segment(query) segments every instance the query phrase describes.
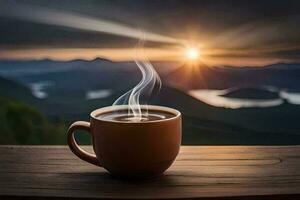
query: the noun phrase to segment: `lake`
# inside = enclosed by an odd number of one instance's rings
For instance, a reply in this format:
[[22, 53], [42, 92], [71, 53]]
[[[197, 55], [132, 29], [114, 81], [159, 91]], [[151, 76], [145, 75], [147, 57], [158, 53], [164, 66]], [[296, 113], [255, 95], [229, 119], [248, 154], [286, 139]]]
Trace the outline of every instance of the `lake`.
[[300, 93], [293, 93], [285, 91], [286, 90], [276, 89], [273, 88], [271, 89], [274, 93], [274, 89], [277, 93], [278, 91], [279, 98], [271, 99], [265, 99], [267, 100], [261, 99], [250, 99], [232, 98], [221, 96], [222, 95], [226, 94], [232, 89], [218, 90], [202, 89], [196, 90], [192, 90], [188, 91], [188, 94], [193, 97], [203, 102], [216, 107], [220, 107], [236, 109], [240, 108], [251, 107], [270, 107], [277, 106], [283, 103], [285, 100], [290, 103], [300, 105]]

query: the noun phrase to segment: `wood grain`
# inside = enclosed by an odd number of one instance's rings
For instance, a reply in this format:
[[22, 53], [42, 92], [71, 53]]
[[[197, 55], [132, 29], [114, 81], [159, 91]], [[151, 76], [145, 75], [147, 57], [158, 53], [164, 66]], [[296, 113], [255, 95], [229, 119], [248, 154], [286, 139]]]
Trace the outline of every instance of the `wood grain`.
[[[104, 169], [84, 162], [75, 157], [66, 146], [0, 146], [0, 199], [33, 199], [43, 198], [52, 199], [74, 198], [81, 199], [89, 198], [132, 199], [173, 199], [183, 198], [190, 199], [196, 198], [203, 199], [209, 199], [213, 198], [222, 199], [232, 198], [237, 199], [300, 199], [300, 146], [186, 146], [182, 147], [176, 161], [162, 177], [155, 179], [143, 181], [124, 181], [112, 178]], [[85, 147], [90, 151], [91, 147]]]

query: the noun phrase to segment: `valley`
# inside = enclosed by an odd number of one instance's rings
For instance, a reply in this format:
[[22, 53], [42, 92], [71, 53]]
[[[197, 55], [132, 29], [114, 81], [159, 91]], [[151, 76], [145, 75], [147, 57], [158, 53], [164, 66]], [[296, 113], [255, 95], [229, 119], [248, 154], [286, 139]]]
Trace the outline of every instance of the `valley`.
[[[294, 95], [300, 90], [299, 86], [300, 69], [299, 64], [281, 64], [257, 68], [210, 67], [202, 65], [190, 72], [189, 66], [177, 66], [172, 63], [153, 63], [162, 78], [163, 86], [157, 94], [153, 94], [148, 101], [149, 104], [163, 105], [175, 108], [181, 111], [183, 115], [183, 144], [202, 144], [213, 145], [236, 144], [263, 144], [267, 145], [284, 144], [300, 144], [300, 126], [298, 122], [300, 111], [300, 106], [296, 103]], [[76, 60], [67, 62], [47, 60], [33, 61], [0, 61], [0, 85], [1, 97], [8, 98], [29, 106], [41, 113], [50, 124], [67, 127], [70, 123], [76, 120], [88, 120], [90, 112], [97, 108], [110, 105], [120, 96], [137, 84], [141, 76], [139, 71], [135, 64], [130, 62], [114, 62], [98, 58], [92, 61]], [[270, 106], [243, 106], [232, 109], [225, 106], [215, 106], [190, 94], [190, 91], [204, 90], [213, 91], [223, 91], [227, 89], [227, 93], [219, 94], [222, 98], [239, 100], [248, 99], [256, 101], [271, 101], [275, 99], [279, 102]], [[262, 86], [267, 86], [280, 89], [281, 93], [263, 90]], [[82, 143], [89, 143], [89, 138], [81, 137]], [[294, 93], [284, 100], [282, 95], [288, 96], [290, 90]], [[1, 111], [5, 116], [5, 109]], [[238, 88], [233, 91], [229, 88]], [[168, 69], [162, 67], [168, 65]], [[207, 93], [202, 94], [207, 97]]]

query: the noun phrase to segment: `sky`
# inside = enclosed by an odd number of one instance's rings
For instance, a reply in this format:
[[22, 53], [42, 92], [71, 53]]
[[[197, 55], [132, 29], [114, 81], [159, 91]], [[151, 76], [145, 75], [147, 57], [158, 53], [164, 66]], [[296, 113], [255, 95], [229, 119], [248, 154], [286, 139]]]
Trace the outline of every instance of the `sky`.
[[300, 62], [300, 1], [284, 0], [280, 1], [272, 0], [261, 1], [257, 0], [250, 1], [240, 0], [153, 0], [149, 1], [137, 0], [108, 0], [104, 1], [80, 0], [26, 0], [22, 1], [2, 0], [0, 4], [0, 59], [52, 59], [56, 60], [91, 59], [98, 57], [119, 61], [126, 61], [140, 58], [135, 47], [139, 40], [145, 40], [143, 52], [149, 60], [168, 61], [182, 61], [186, 59], [184, 55], [185, 49], [189, 47], [196, 47], [200, 52], [201, 61], [211, 65], [258, 66], [279, 62]]

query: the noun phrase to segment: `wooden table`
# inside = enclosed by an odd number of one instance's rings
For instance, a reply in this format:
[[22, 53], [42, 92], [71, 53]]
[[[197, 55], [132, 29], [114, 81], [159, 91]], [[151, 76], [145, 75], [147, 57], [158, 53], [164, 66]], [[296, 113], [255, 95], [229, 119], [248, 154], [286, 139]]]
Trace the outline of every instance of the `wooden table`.
[[262, 146], [183, 146], [176, 161], [168, 171], [161, 178], [144, 181], [123, 181], [111, 178], [109, 174], [103, 169], [84, 162], [73, 155], [66, 146], [0, 146], [0, 199], [58, 199], [69, 198], [84, 199], [88, 198], [135, 199], [163, 199], [167, 198], [208, 199], [285, 199], [300, 199], [300, 146], [274, 146], [270, 147]]

